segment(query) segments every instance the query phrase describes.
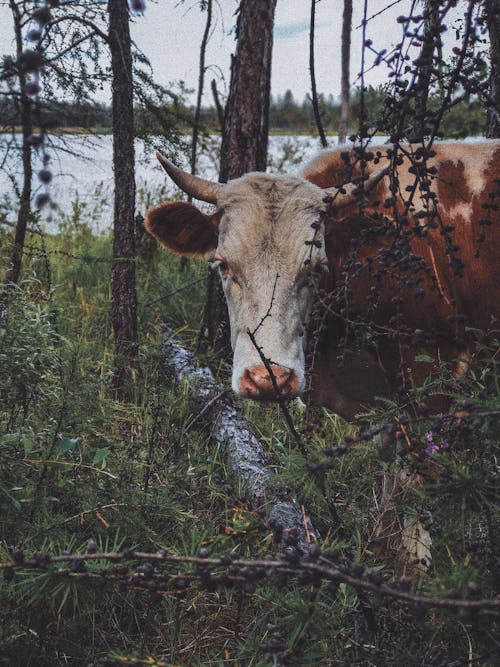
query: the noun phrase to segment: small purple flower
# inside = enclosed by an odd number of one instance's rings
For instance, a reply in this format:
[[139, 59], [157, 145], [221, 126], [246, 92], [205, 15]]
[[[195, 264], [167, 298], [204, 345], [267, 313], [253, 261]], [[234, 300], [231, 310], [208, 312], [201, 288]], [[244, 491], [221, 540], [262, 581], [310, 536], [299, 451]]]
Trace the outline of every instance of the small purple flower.
[[446, 439], [442, 440], [440, 444], [438, 444], [434, 441], [434, 437], [432, 431], [427, 433], [426, 437], [428, 444], [425, 450], [426, 455], [430, 457], [435, 453], [439, 452], [441, 450], [449, 448], [449, 443]]

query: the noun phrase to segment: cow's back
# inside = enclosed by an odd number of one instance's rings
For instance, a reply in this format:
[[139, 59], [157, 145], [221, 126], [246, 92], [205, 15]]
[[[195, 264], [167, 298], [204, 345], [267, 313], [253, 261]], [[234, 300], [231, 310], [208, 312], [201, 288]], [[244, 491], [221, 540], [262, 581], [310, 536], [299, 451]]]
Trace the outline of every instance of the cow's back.
[[[378, 395], [385, 379], [392, 391], [399, 381], [398, 372], [401, 362], [401, 342], [411, 341], [410, 330], [423, 331], [422, 342], [434, 335], [433, 344], [405, 345], [404, 361], [410, 372], [421, 372], [421, 367], [412, 366], [415, 353], [424, 348], [440, 360], [451, 360], [468, 353], [471, 341], [466, 327], [483, 329], [500, 328], [500, 225], [500, 141], [491, 140], [471, 143], [437, 143], [433, 148], [434, 155], [426, 160], [427, 177], [423, 171], [424, 189], [416, 175], [422, 162], [415, 146], [405, 146], [405, 152], [416, 155], [417, 168], [407, 157], [397, 168], [398, 189], [395, 198], [389, 187], [390, 181], [388, 176], [368, 194], [368, 201], [362, 212], [358, 204], [336, 212], [329, 220], [326, 239], [327, 251], [333, 269], [331, 289], [339, 291], [335, 281], [349, 279], [350, 318], [365, 318], [380, 335], [369, 350], [358, 350], [358, 356], [353, 358], [348, 396], [330, 380], [340, 374], [323, 368], [317, 389], [322, 395], [337, 394], [337, 404], [343, 404], [349, 398], [350, 408], [343, 413], [349, 416], [355, 412], [356, 403], [367, 403], [366, 394]], [[304, 177], [321, 187], [338, 186], [361, 174], [360, 165], [345, 148], [320, 153], [303, 171]], [[345, 344], [343, 337], [350, 325], [341, 326], [343, 304], [336, 300], [324, 340], [322, 355], [330, 368], [341, 355], [337, 346]], [[368, 173], [389, 163], [387, 146], [368, 148], [375, 159], [368, 161], [365, 168]], [[430, 175], [430, 191], [436, 194], [437, 216], [424, 215], [435, 206], [426, 196], [425, 181]], [[407, 336], [384, 336], [383, 330], [397, 329], [399, 321]], [[408, 200], [408, 221], [400, 223]], [[376, 301], [376, 307], [370, 311], [367, 305]], [[368, 233], [370, 226], [380, 231]], [[329, 406], [340, 412], [335, 404]]]

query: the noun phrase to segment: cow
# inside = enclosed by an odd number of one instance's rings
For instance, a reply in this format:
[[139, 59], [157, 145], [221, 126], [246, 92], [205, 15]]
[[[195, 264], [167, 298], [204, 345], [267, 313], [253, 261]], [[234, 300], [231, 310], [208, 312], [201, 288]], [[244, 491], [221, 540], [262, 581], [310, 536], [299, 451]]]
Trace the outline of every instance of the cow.
[[436, 143], [432, 146], [403, 145], [329, 150], [320, 153], [297, 175], [250, 173], [222, 185], [184, 172], [160, 154], [158, 158], [170, 177], [186, 194], [216, 206], [213, 212], [205, 213], [189, 202], [165, 202], [147, 212], [145, 227], [162, 245], [179, 254], [206, 256], [220, 273], [228, 307], [233, 353], [232, 389], [238, 394], [255, 399], [295, 398], [307, 393], [308, 399], [350, 420], [379, 397], [396, 395], [411, 385], [421, 383], [432, 367], [445, 361], [454, 363], [457, 375], [463, 373], [473, 349], [470, 328], [489, 329], [500, 321], [500, 236], [496, 228], [500, 190], [500, 141], [488, 140], [470, 143]]

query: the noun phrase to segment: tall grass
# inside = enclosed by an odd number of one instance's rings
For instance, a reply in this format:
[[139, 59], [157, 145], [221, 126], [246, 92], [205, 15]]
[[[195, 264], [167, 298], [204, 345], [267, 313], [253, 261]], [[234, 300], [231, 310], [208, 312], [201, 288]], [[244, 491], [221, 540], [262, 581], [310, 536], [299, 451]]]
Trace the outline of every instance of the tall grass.
[[[129, 547], [191, 556], [206, 548], [210, 554], [234, 554], [262, 558], [276, 550], [272, 532], [243, 499], [205, 422], [185, 431], [198, 409], [189, 385], [172, 386], [162, 369], [163, 324], [175, 328], [187, 346], [195, 347], [204, 299], [204, 263], [191, 261], [182, 269], [179, 259], [144, 242], [138, 273], [141, 357], [131, 402], [118, 402], [112, 385], [113, 345], [109, 316], [111, 238], [93, 235], [78, 207], [57, 235], [30, 235], [22, 280], [16, 290], [4, 290], [9, 318], [0, 326], [0, 556], [9, 557], [17, 548], [28, 554], [85, 552], [91, 540], [99, 550], [112, 551]], [[497, 620], [479, 615], [459, 617], [445, 612], [425, 611], [358, 593], [349, 587], [295, 582], [284, 585], [265, 579], [252, 590], [228, 587], [156, 596], [108, 582], [58, 576], [45, 567], [21, 570], [0, 585], [0, 664], [27, 666], [130, 664], [205, 665], [498, 665]], [[242, 406], [286, 482], [294, 488], [323, 537], [322, 549], [334, 550], [338, 562], [390, 578], [408, 574], [414, 566], [402, 555], [401, 536], [408, 518], [417, 518], [432, 537], [432, 565], [426, 574], [412, 578], [419, 591], [435, 595], [489, 596], [499, 591], [495, 571], [498, 566], [498, 335], [479, 338], [481, 351], [467, 377], [452, 381], [445, 368], [434, 380], [434, 389], [445, 387], [463, 416], [436, 424], [422, 408], [417, 418], [414, 410], [390, 404], [368, 416], [368, 422], [396, 424], [397, 461], [383, 462], [370, 441], [355, 439], [358, 431], [322, 409], [307, 413], [293, 405], [294, 422], [308, 442], [309, 460], [298, 452], [277, 407], [247, 403]], [[2, 275], [8, 260], [11, 235], [1, 234]], [[425, 389], [416, 391], [413, 406], [422, 405]], [[93, 572], [110, 565], [95, 562]], [[179, 577], [191, 569], [179, 564]]]

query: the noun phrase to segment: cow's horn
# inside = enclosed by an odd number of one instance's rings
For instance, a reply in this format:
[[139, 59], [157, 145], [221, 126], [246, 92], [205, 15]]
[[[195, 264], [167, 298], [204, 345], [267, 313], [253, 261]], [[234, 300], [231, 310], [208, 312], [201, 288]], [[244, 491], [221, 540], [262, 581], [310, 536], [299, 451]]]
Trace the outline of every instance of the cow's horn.
[[197, 199], [214, 204], [217, 202], [217, 198], [223, 187], [221, 183], [212, 182], [193, 175], [186, 172], [177, 167], [160, 153], [157, 151], [156, 156], [162, 166], [174, 182], [187, 194]]
[[361, 193], [366, 193], [373, 189], [390, 170], [390, 164], [371, 173], [366, 180], [359, 184], [355, 184], [351, 183], [347, 184], [341, 188], [336, 187], [324, 189], [325, 193], [332, 197], [332, 206], [335, 208], [342, 208], [359, 201]]

